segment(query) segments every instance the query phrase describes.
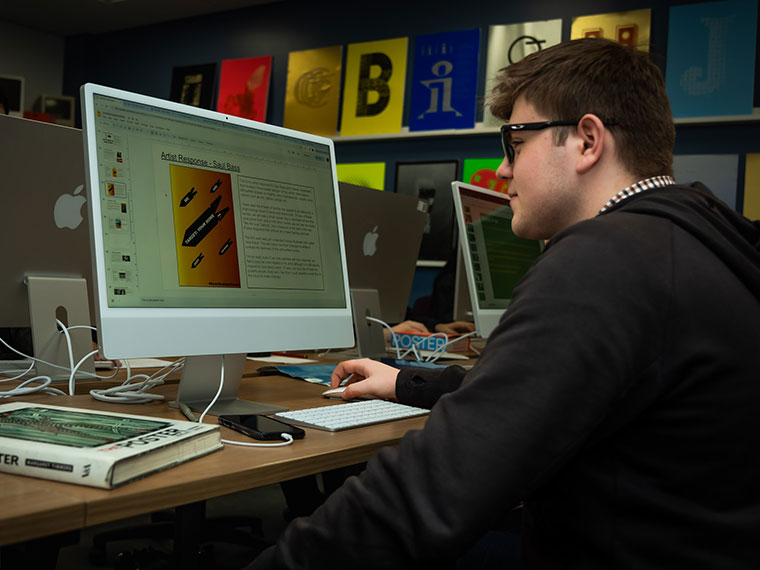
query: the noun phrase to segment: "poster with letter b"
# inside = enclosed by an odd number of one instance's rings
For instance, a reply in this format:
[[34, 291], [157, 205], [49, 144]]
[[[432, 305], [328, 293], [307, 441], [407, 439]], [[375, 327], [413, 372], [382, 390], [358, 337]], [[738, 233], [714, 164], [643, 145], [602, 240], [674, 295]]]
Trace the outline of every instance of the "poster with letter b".
[[400, 132], [402, 123], [404, 92], [406, 78], [407, 38], [396, 38], [387, 40], [350, 44], [347, 50], [346, 71], [340, 135], [355, 135]]

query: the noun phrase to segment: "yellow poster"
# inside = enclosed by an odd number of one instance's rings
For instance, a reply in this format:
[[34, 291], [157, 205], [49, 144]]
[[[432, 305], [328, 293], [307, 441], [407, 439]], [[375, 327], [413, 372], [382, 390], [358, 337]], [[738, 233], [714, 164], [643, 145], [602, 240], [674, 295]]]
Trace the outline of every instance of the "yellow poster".
[[743, 215], [752, 220], [760, 220], [760, 154], [746, 154], [746, 161], [745, 184], [743, 206]]
[[632, 46], [644, 51], [649, 51], [651, 16], [651, 9], [643, 9], [639, 10], [577, 17], [573, 19], [571, 30], [571, 39], [577, 39], [591, 37], [601, 37], [614, 40], [623, 45]]
[[372, 188], [379, 190], [384, 190], [385, 182], [385, 163], [380, 162], [376, 163], [358, 163], [336, 164], [337, 178], [341, 182]]
[[318, 49], [290, 52], [289, 57], [283, 126], [294, 129], [328, 137], [336, 136], [337, 131], [340, 91], [342, 46], [333, 46]]
[[407, 50], [408, 38], [398, 38], [387, 40], [348, 44], [341, 124], [341, 135], [355, 135], [399, 132], [401, 130], [406, 76]]
[[240, 287], [240, 282], [231, 182], [231, 176], [226, 173], [177, 165], [170, 165], [170, 174], [179, 281], [179, 286], [226, 287]]

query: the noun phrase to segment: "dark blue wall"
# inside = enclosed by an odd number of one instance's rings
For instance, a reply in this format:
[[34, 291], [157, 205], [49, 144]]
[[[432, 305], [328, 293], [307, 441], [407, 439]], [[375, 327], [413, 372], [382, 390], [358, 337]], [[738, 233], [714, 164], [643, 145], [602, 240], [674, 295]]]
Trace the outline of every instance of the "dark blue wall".
[[[563, 18], [563, 38], [569, 37], [572, 18], [579, 15], [647, 8], [652, 8], [651, 51], [664, 68], [669, 6], [694, 2], [643, 2], [587, 0], [571, 3], [548, 0], [517, 2], [477, 0], [468, 11], [464, 2], [447, 0], [421, 2], [389, 0], [371, 3], [338, 1], [323, 3], [299, 0], [284, 0], [276, 3], [208, 16], [184, 19], [179, 12], [177, 20], [169, 23], [100, 35], [67, 37], [64, 70], [64, 93], [75, 95], [80, 84], [90, 81], [164, 98], [169, 97], [172, 67], [237, 58], [272, 55], [273, 63], [268, 122], [282, 124], [288, 55], [290, 51], [357, 42], [477, 27], [483, 31], [479, 93], [482, 94], [487, 30], [489, 25], [558, 18]], [[367, 154], [381, 161], [386, 152], [392, 158], [402, 148], [405, 158], [409, 146], [419, 154], [409, 159], [420, 159], [463, 150], [469, 156], [493, 156], [499, 149], [497, 141], [482, 137], [459, 138], [452, 140], [431, 140], [432, 149], [421, 149], [418, 140], [405, 144], [353, 143], [340, 145], [346, 160], [363, 160]]]
[[[650, 51], [664, 70], [669, 7], [696, 2], [583, 0], [571, 3], [552, 0], [521, 2], [501, 0], [479, 0], [475, 2], [444, 0], [423, 2], [390, 0], [379, 2], [337, 1], [320, 3], [303, 0], [284, 0], [273, 4], [185, 20], [179, 12], [175, 22], [106, 34], [66, 38], [64, 74], [64, 94], [76, 95], [82, 83], [93, 82], [168, 99], [173, 67], [239, 58], [272, 55], [273, 63], [268, 115], [268, 122], [282, 125], [288, 53], [292, 51], [399, 37], [480, 27], [482, 31], [479, 94], [484, 92], [484, 71], [488, 26], [559, 18], [563, 19], [563, 39], [569, 39], [572, 18], [581, 15], [652, 8]], [[455, 159], [474, 158], [488, 158], [501, 155], [500, 144], [497, 135], [463, 136], [335, 143], [338, 162], [386, 162], [386, 188], [394, 188], [395, 162]], [[677, 126], [676, 154], [727, 153], [741, 155], [739, 188], [743, 190], [743, 153], [760, 152], [760, 124]], [[430, 282], [429, 275], [421, 277], [421, 282]]]

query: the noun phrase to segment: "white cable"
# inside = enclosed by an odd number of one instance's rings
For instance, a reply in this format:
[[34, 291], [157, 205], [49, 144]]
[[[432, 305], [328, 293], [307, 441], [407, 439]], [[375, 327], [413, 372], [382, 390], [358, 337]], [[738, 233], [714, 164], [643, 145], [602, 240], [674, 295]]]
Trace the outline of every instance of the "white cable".
[[[184, 359], [180, 359], [165, 366], [149, 376], [144, 374], [131, 375], [131, 369], [127, 360], [128, 377], [122, 385], [106, 389], [94, 389], [89, 391], [92, 397], [98, 400], [115, 403], [136, 404], [146, 403], [165, 399], [163, 395], [146, 392], [156, 386], [163, 384], [165, 379], [184, 365]], [[139, 378], [144, 378], [142, 382], [133, 382]]]
[[395, 347], [396, 353], [397, 358], [403, 358], [400, 354], [400, 349], [396, 333], [391, 326], [387, 323], [379, 319], [369, 316], [364, 317], [366, 320], [380, 324], [385, 327], [390, 331], [391, 339], [391, 345]]
[[74, 377], [75, 373], [74, 366], [73, 343], [68, 329], [60, 320], [56, 319], [56, 323], [66, 338], [67, 348], [67, 352], [69, 360], [69, 368], [71, 371], [69, 382], [69, 395], [74, 395]]
[[438, 360], [445, 352], [446, 347], [468, 337], [473, 336], [477, 333], [473, 330], [472, 332], [466, 333], [462, 335], [458, 335], [456, 338], [449, 340], [445, 333], [435, 333], [438, 334], [444, 334], [446, 340], [444, 344], [436, 348], [436, 350], [425, 360], [429, 362], [434, 362]]
[[[6, 378], [0, 379], [0, 383], [3, 382], [7, 382], [20, 379], [24, 377], [26, 374], [30, 373], [34, 366], [34, 362], [31, 362], [27, 369], [21, 373], [9, 378]], [[5, 371], [0, 371], [1, 374]]]
[[[47, 395], [65, 395], [65, 393], [55, 388], [49, 386], [53, 380], [48, 376], [38, 376], [24, 381], [14, 388], [8, 391], [0, 392], [0, 397], [5, 398], [31, 394], [37, 392], [41, 392]], [[27, 387], [27, 385], [32, 382], [40, 382], [40, 386]]]
[[[11, 346], [0, 336], [0, 342], [7, 348], [16, 354], [26, 359], [30, 359], [37, 362], [56, 368], [70, 372], [70, 367], [61, 366], [24, 353]], [[113, 377], [104, 377], [84, 371], [79, 373], [91, 378], [102, 379], [109, 379]]]
[[[287, 441], [267, 444], [263, 443], [241, 442], [223, 439], [221, 441], [226, 444], [236, 445], [250, 447], [282, 447], [293, 443], [293, 437], [289, 434], [285, 433], [281, 433], [280, 436]], [[224, 383], [224, 378], [225, 356], [222, 355], [219, 387], [215, 395], [205, 409], [198, 420], [198, 423], [202, 423], [205, 416], [217, 401], [222, 391]]]
[[294, 439], [290, 434], [284, 432], [279, 435], [287, 441], [267, 444], [265, 443], [241, 442], [223, 439], [221, 440], [223, 443], [242, 446], [253, 447], [281, 447], [289, 445], [293, 443]]

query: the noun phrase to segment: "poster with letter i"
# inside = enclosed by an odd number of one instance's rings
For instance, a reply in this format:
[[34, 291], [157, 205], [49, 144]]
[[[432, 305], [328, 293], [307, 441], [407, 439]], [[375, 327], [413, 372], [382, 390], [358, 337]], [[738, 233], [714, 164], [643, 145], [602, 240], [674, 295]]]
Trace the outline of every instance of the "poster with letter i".
[[410, 131], [455, 128], [474, 128], [480, 36], [479, 29], [459, 31], [419, 36], [415, 39], [413, 72], [409, 126]]
[[741, 115], [752, 113], [755, 66], [757, 11], [757, 0], [732, 0], [670, 7], [666, 72], [666, 88], [674, 117]]
[[398, 38], [387, 40], [349, 44], [347, 49], [346, 66], [340, 132], [341, 136], [400, 132], [402, 123], [408, 38]]

